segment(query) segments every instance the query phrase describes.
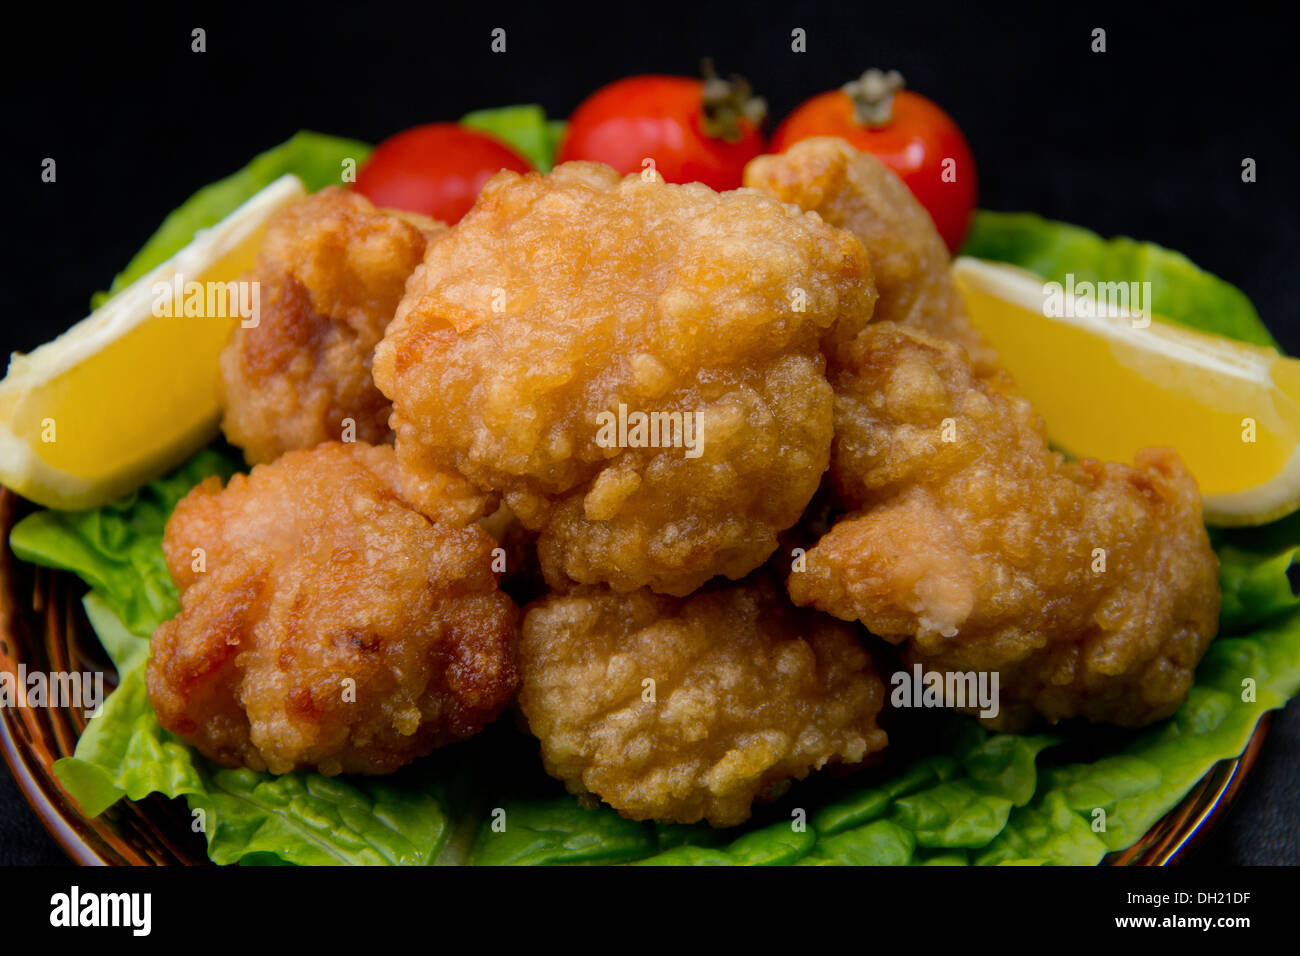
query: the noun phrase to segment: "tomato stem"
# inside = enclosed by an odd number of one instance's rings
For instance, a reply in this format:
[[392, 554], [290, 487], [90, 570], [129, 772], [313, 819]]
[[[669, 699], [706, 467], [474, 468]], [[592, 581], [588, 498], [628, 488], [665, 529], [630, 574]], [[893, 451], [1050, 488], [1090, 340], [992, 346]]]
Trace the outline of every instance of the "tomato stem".
[[859, 78], [844, 85], [841, 90], [853, 100], [855, 116], [858, 123], [870, 127], [879, 127], [887, 125], [892, 121], [892, 109], [894, 94], [904, 88], [904, 79], [898, 71], [892, 70], [887, 73], [875, 68], [865, 71]]
[[764, 99], [753, 95], [753, 89], [743, 77], [733, 73], [729, 80], [719, 77], [710, 58], [704, 58], [701, 69], [703, 79], [701, 128], [706, 135], [732, 143], [740, 141], [746, 133], [741, 120], [747, 121], [755, 128], [761, 125], [766, 115], [767, 106]]

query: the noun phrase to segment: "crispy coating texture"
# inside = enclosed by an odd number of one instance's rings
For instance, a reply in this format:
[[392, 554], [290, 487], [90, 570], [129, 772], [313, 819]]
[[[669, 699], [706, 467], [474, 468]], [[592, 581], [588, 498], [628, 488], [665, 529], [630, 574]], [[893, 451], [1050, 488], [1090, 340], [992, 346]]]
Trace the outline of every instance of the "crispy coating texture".
[[[260, 284], [260, 316], [255, 328], [238, 328], [220, 359], [224, 412], [222, 427], [229, 442], [242, 448], [249, 463], [270, 462], [286, 451], [344, 438], [373, 443], [391, 440], [388, 422], [390, 404], [375, 387], [370, 373], [373, 351], [395, 311], [408, 276], [422, 260], [427, 240], [443, 230], [443, 225], [416, 214], [375, 209], [362, 195], [332, 186], [278, 213], [269, 225], [252, 278]], [[344, 418], [355, 422], [355, 436], [344, 436]]]
[[[1052, 720], [1075, 716], [1127, 725], [1143, 724], [1170, 714], [1185, 696], [1196, 664], [1215, 632], [1218, 606], [1217, 563], [1203, 528], [1196, 483], [1170, 451], [1144, 451], [1135, 467], [1089, 461], [1068, 464], [1048, 449], [1043, 425], [974, 329], [948, 270], [948, 253], [925, 211], [891, 170], [839, 139], [801, 141], [782, 155], [761, 157], [747, 167], [745, 182], [857, 234], [870, 254], [880, 296], [873, 323], [845, 350], [829, 353], [836, 400], [831, 485], [850, 512], [807, 553], [806, 571], [791, 574], [787, 585], [795, 600], [862, 623], [893, 642], [906, 641], [905, 659], [939, 670], [999, 670], [1003, 699], [1001, 726], [1024, 726], [1038, 713]], [[1096, 548], [1105, 554], [1105, 572], [1094, 571]]]
[[[164, 546], [169, 569], [182, 594], [182, 611], [155, 631], [147, 673], [148, 693], [161, 723], [217, 763], [279, 773], [310, 767], [325, 773], [386, 774], [442, 745], [473, 735], [501, 712], [516, 686], [515, 650], [518, 610], [499, 589], [490, 568], [493, 540], [478, 527], [457, 528], [431, 522], [400, 500], [395, 455], [389, 446], [327, 443], [308, 451], [288, 452], [275, 462], [234, 477], [223, 490], [219, 479], [209, 478], [180, 502], [167, 525]], [[204, 571], [195, 571], [195, 548], [203, 549]]]
[[675, 402], [696, 410], [705, 453], [694, 461], [677, 454], [631, 449], [606, 464], [589, 482], [556, 502], [538, 541], [538, 559], [551, 587], [561, 590], [570, 579], [587, 583], [604, 581], [623, 591], [646, 585], [666, 594], [687, 595], [714, 574], [741, 579], [777, 549], [779, 532], [796, 523], [827, 467], [832, 436], [832, 394], [818, 360], [793, 355], [770, 364], [757, 376], [737, 368], [726, 382], [684, 386]]
[[950, 275], [948, 252], [929, 215], [894, 172], [870, 154], [859, 152], [842, 139], [823, 137], [801, 141], [782, 154], [761, 156], [750, 162], [745, 171], [745, 185], [762, 190], [783, 201], [818, 213], [826, 222], [853, 232], [863, 243], [869, 254], [879, 294], [874, 320], [897, 322], [961, 344], [982, 375], [996, 371], [996, 355], [971, 325], [960, 293]]
[[1216, 631], [1219, 601], [1217, 560], [1207, 540], [1195, 481], [1171, 450], [1145, 450], [1134, 467], [1088, 460], [1068, 463], [1048, 448], [1044, 425], [1026, 400], [1003, 392], [976, 376], [961, 347], [894, 323], [873, 324], [855, 343], [855, 371], [837, 380], [834, 478], [841, 496], [855, 511], [835, 525], [807, 554], [807, 570], [789, 575], [792, 599], [862, 623], [893, 642], [907, 641], [906, 657], [939, 671], [1000, 671], [1003, 727], [1023, 727], [1036, 712], [1052, 721], [1074, 716], [1134, 727], [1167, 716], [1181, 703], [1193, 679], [1193, 670]]
[[527, 610], [521, 642], [521, 708], [533, 733], [540, 738], [545, 767], [574, 793], [593, 792], [626, 817], [688, 823], [704, 819], [719, 827], [746, 821], [756, 800], [775, 797], [791, 782], [829, 763], [857, 764], [887, 743], [876, 722], [885, 694], [866, 651], [850, 628], [822, 615], [792, 608], [778, 586], [752, 580], [679, 599], [641, 591], [621, 595], [604, 588], [585, 588], [569, 596], [550, 596]]
[[[375, 380], [390, 399], [406, 494], [426, 511], [458, 502], [449, 517], [464, 522], [482, 514], [499, 494], [525, 526], [540, 533], [539, 554], [547, 580], [557, 589], [573, 581], [685, 595], [716, 574], [738, 579], [762, 563], [777, 546], [777, 533], [795, 523], [826, 468], [832, 432], [831, 401], [820, 346], [841, 343], [869, 320], [875, 295], [866, 254], [854, 236], [748, 189], [720, 195], [699, 184], [678, 185], [617, 174], [598, 164], [570, 162], [545, 177], [502, 172], [487, 183], [474, 209], [446, 237], [431, 246], [375, 356]], [[617, 416], [621, 404], [628, 413], [693, 415], [695, 436], [674, 431], [665, 447], [610, 447], [602, 438], [600, 413]], [[686, 454], [695, 439], [700, 455]]]

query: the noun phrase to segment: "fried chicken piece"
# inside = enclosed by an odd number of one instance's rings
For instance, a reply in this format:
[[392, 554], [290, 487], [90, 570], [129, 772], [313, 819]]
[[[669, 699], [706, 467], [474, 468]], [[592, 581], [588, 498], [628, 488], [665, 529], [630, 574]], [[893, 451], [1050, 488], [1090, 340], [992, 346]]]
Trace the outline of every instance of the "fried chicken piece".
[[778, 797], [790, 782], [830, 763], [857, 764], [886, 745], [886, 736], [875, 724], [885, 696], [869, 656], [850, 628], [818, 613], [794, 609], [777, 586], [753, 579], [681, 599], [644, 590], [621, 595], [604, 588], [582, 588], [572, 595], [548, 597], [526, 611], [520, 648], [520, 706], [534, 735], [539, 736], [545, 768], [575, 793], [593, 792], [627, 817], [689, 823], [704, 819], [719, 827], [746, 821], [755, 801]]
[[806, 570], [791, 573], [787, 587], [797, 603], [814, 605], [906, 646], [905, 659], [938, 670], [999, 670], [1003, 701], [1001, 726], [1024, 726], [1037, 712], [1052, 721], [1076, 715], [1128, 726], [1169, 715], [1184, 698], [1196, 664], [1215, 631], [1218, 610], [1217, 563], [1203, 528], [1195, 483], [1172, 452], [1144, 451], [1135, 467], [1087, 461], [1069, 464], [1048, 449], [1043, 425], [974, 329], [948, 270], [948, 253], [924, 209], [891, 170], [839, 139], [801, 141], [782, 155], [757, 158], [747, 167], [745, 182], [856, 233], [870, 254], [880, 296], [872, 324], [846, 350], [830, 353], [829, 376], [836, 394], [831, 483], [850, 512], [806, 554]]
[[491, 567], [492, 538], [476, 526], [461, 528], [431, 522], [400, 500], [396, 456], [389, 446], [327, 443], [308, 451], [292, 451], [222, 485], [211, 477], [179, 503], [166, 527], [164, 547], [169, 569], [182, 594], [182, 611], [154, 633], [147, 673], [148, 692], [160, 722], [218, 764], [282, 773], [312, 767], [324, 773], [389, 773], [439, 746], [471, 736], [497, 717], [514, 692], [518, 610], [498, 589]]
[[699, 184], [678, 185], [617, 174], [598, 164], [570, 162], [545, 177], [502, 172], [486, 184], [474, 209], [426, 254], [375, 356], [375, 381], [392, 402], [405, 493], [421, 508], [462, 522], [479, 517], [500, 495], [527, 528], [540, 532], [539, 553], [547, 580], [557, 589], [573, 581], [685, 595], [716, 574], [738, 579], [762, 563], [777, 546], [777, 533], [793, 524], [819, 484], [831, 443], [831, 392], [824, 376], [823, 342], [840, 343], [868, 322], [875, 295], [866, 255], [854, 236], [750, 190], [719, 194]]
[[823, 137], [801, 141], [782, 154], [760, 156], [749, 163], [744, 173], [744, 185], [762, 190], [781, 200], [818, 213], [827, 223], [850, 230], [862, 241], [870, 258], [879, 295], [874, 320], [898, 322], [962, 344], [981, 375], [996, 372], [996, 355], [970, 323], [962, 298], [949, 273], [949, 254], [928, 213], [897, 175], [872, 155], [858, 151], [842, 139]]
[[906, 659], [940, 671], [1000, 671], [1003, 727], [1023, 727], [1035, 712], [1052, 721], [1075, 716], [1133, 727], [1170, 715], [1184, 699], [1199, 660], [1216, 630], [1219, 600], [1217, 559], [1207, 540], [1195, 481], [1171, 450], [1145, 450], [1134, 467], [1087, 460], [1069, 463], [1048, 448], [1044, 425], [1028, 403], [978, 378], [960, 347], [895, 323], [872, 325], [855, 343], [854, 371], [838, 377], [833, 475], [840, 495], [855, 511], [835, 525], [806, 555], [806, 570], [791, 573], [787, 585], [794, 601], [861, 623], [892, 642], [907, 641]]
[[[260, 308], [256, 327], [239, 327], [220, 358], [224, 413], [222, 427], [229, 442], [242, 448], [249, 463], [270, 462], [286, 451], [341, 439], [378, 443], [391, 440], [388, 422], [391, 406], [375, 387], [371, 375], [372, 354], [403, 293], [406, 279], [423, 258], [427, 241], [445, 228], [427, 217], [375, 208], [361, 195], [332, 186], [279, 212], [270, 223], [251, 278], [259, 283]], [[353, 434], [344, 434], [345, 418], [354, 421]]]

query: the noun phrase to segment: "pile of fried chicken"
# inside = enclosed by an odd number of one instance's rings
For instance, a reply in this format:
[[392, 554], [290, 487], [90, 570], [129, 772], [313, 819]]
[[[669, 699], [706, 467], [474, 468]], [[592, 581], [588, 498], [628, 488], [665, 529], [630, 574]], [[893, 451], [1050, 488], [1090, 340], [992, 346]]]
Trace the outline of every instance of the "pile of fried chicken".
[[[632, 818], [731, 825], [818, 767], [860, 765], [887, 744], [877, 722], [887, 695], [870, 650], [888, 641], [908, 668], [999, 673], [1002, 728], [1075, 718], [1134, 727], [1171, 715], [1183, 699], [1218, 622], [1218, 575], [1194, 480], [1172, 451], [1145, 450], [1133, 465], [1067, 460], [1049, 448], [1043, 424], [970, 324], [930, 217], [889, 169], [837, 139], [813, 139], [750, 163], [742, 189], [724, 193], [585, 163], [565, 163], [547, 175], [500, 172], [454, 228], [331, 187], [282, 212], [270, 225], [255, 268], [263, 305], [258, 326], [238, 329], [222, 357], [226, 435], [255, 467], [225, 484], [210, 478], [180, 502], [166, 528], [165, 553], [184, 608], [153, 635], [147, 688], [161, 723], [219, 764], [273, 772], [384, 773], [480, 731], [515, 701], [550, 774]], [[701, 448], [599, 443], [597, 420], [619, 408], [694, 415]]]

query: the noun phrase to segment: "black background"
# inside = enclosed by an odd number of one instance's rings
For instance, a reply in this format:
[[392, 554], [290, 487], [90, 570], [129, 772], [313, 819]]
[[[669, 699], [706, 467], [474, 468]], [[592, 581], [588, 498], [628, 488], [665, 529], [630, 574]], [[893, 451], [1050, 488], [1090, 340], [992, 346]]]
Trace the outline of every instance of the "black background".
[[[374, 141], [415, 123], [456, 118], [471, 109], [534, 101], [561, 118], [601, 83], [637, 72], [695, 73], [701, 56], [713, 56], [721, 72], [742, 72], [766, 98], [776, 119], [815, 92], [839, 85], [869, 65], [900, 69], [911, 87], [938, 101], [966, 131], [976, 157], [984, 208], [1023, 210], [1172, 247], [1246, 291], [1286, 350], [1300, 353], [1300, 316], [1297, 309], [1297, 68], [1291, 31], [1240, 3], [1201, 13], [1189, 6], [1012, 5], [985, 9], [945, 3], [680, 5], [638, 2], [579, 7], [491, 3], [406, 6], [217, 7], [186, 12], [77, 11], [55, 4], [37, 5], [26, 28], [6, 30], [4, 72], [6, 205], [3, 349], [28, 350], [84, 316], [91, 293], [105, 286], [166, 215], [196, 189], [241, 167], [252, 155], [306, 128]], [[1300, 707], [1294, 704], [1275, 722], [1267, 748], [1240, 801], [1193, 860], [1200, 863], [1298, 863], [1300, 806], [1292, 784], [1300, 771]], [[0, 863], [63, 861], [24, 804], [7, 775], [0, 772]], [[789, 38], [795, 26], [807, 31], [807, 53], [792, 53]], [[489, 51], [494, 27], [507, 30], [507, 53]], [[206, 29], [207, 53], [191, 52], [191, 29]], [[1094, 27], [1107, 30], [1107, 53], [1089, 50]], [[40, 182], [41, 161], [57, 160], [57, 183]], [[1240, 181], [1244, 157], [1257, 160], [1258, 182]]]

